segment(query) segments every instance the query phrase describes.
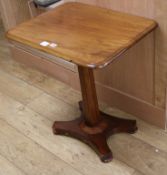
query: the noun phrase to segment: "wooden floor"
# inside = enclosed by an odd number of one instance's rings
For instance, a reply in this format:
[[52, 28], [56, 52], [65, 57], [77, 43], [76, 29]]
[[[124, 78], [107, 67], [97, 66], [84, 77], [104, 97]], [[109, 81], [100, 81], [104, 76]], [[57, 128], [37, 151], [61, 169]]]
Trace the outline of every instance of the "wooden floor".
[[[69, 120], [79, 116], [79, 112], [77, 103], [81, 98], [79, 93], [68, 86], [44, 74], [17, 63], [11, 59], [11, 56], [7, 47], [7, 43], [4, 39], [4, 34], [1, 27], [0, 34], [0, 175], [160, 175], [167, 175], [167, 133], [138, 119], [139, 131], [133, 135], [120, 134], [109, 138], [108, 142], [114, 154], [114, 158], [113, 162], [106, 164], [101, 163], [95, 153], [86, 145], [74, 139], [58, 136], [53, 136], [51, 127], [54, 120]], [[134, 118], [134, 117], [117, 110], [109, 107], [105, 104], [101, 104], [101, 109], [110, 114], [114, 114], [121, 117]]]

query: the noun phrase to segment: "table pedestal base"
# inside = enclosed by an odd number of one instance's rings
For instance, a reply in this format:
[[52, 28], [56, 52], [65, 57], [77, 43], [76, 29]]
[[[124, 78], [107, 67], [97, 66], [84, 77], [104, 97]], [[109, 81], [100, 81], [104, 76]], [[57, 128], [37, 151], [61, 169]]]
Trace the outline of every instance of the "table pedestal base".
[[[63, 135], [73, 137], [78, 139], [84, 142], [90, 146], [99, 155], [102, 162], [107, 162], [111, 161], [113, 157], [110, 149], [107, 143], [107, 138], [112, 135], [114, 134], [123, 132], [132, 134], [136, 132], [137, 130], [136, 121], [134, 120], [130, 120], [117, 118], [113, 116], [110, 116], [102, 112], [100, 112], [101, 117], [102, 115], [102, 120], [95, 126], [90, 126], [86, 123], [85, 118], [83, 112], [82, 112], [81, 117], [72, 121], [58, 122], [56, 121], [53, 126], [53, 130], [54, 134]], [[78, 102], [81, 110], [82, 111], [82, 102]]]

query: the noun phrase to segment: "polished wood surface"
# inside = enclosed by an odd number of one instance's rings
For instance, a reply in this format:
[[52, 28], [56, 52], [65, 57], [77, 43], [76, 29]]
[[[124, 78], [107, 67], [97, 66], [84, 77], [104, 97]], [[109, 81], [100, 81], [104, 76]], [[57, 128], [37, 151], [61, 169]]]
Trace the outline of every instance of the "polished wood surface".
[[123, 119], [108, 115], [103, 112], [99, 112], [102, 118], [100, 122], [92, 127], [87, 124], [85, 120], [84, 104], [81, 102], [78, 104], [80, 105], [80, 109], [82, 113], [80, 118], [70, 121], [56, 121], [53, 126], [53, 131], [55, 134], [68, 136], [76, 138], [84, 142], [90, 146], [99, 156], [102, 162], [106, 163], [110, 162], [113, 158], [113, 155], [109, 146], [107, 143], [107, 139], [112, 135], [119, 133], [125, 133], [134, 134], [137, 130], [136, 122], [135, 120]]
[[86, 119], [86, 121], [89, 126], [93, 126], [97, 124], [101, 121], [101, 115], [100, 117], [98, 102], [96, 93], [95, 82], [94, 78], [93, 71], [91, 68], [87, 68], [80, 66], [78, 68], [80, 80], [82, 95], [84, 108], [83, 112]]
[[[22, 24], [18, 27], [14, 29], [9, 31], [7, 35], [9, 39], [14, 40], [49, 53], [80, 65], [94, 68], [97, 67], [102, 67], [108, 64], [113, 61], [116, 57], [125, 51], [145, 35], [151, 31], [157, 26], [155, 22], [144, 18], [130, 15], [100, 8], [87, 5], [84, 5], [80, 3], [67, 3], [61, 6], [50, 12], [44, 14], [28, 22]], [[45, 47], [40, 46], [40, 42], [47, 41], [55, 43], [59, 46], [55, 47], [57, 48]], [[47, 29], [50, 32], [46, 32]]]

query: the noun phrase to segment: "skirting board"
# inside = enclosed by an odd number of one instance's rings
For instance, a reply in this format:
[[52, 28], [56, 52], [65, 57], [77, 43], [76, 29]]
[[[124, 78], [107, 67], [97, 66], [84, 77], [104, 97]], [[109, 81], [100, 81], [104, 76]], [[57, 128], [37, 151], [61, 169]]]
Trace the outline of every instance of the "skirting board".
[[153, 105], [141, 100], [129, 95], [107, 86], [97, 83], [97, 90], [99, 97], [100, 100], [104, 101], [111, 106], [113, 106], [117, 108], [133, 115], [144, 120], [149, 123], [165, 129], [166, 125], [166, 123], [165, 110], [157, 107]]
[[[117, 90], [100, 83], [101, 82], [96, 82], [97, 91], [99, 100], [103, 101], [109, 105], [117, 108], [133, 115], [144, 120], [149, 123], [165, 129], [166, 123], [166, 113], [165, 109], [162, 109], [155, 106], [139, 99]], [[79, 84], [79, 78], [77, 72], [67, 69], [67, 68], [39, 57], [31, 54], [27, 52], [15, 47], [11, 47], [12, 55], [13, 53], [13, 58], [17, 61], [25, 64], [32, 67], [36, 68], [41, 71], [53, 76], [54, 77], [59, 80], [64, 82], [69, 85], [75, 89], [79, 90], [80, 89]]]

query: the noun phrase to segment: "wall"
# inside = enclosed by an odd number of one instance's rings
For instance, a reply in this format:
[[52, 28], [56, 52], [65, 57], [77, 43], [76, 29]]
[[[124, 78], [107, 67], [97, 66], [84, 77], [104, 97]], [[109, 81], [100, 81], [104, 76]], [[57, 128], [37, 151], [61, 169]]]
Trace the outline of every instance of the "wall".
[[159, 24], [159, 28], [156, 33], [156, 53], [155, 72], [155, 79], [156, 97], [156, 105], [160, 107], [165, 108], [166, 98], [165, 99], [166, 94], [167, 80], [167, 1], [163, 0], [155, 0], [155, 5], [156, 7], [155, 12], [155, 16], [156, 22], [157, 20]]
[[154, 0], [142, 0], [142, 4], [140, 0], [76, 0], [77, 2], [88, 3], [94, 5], [96, 5], [107, 8], [111, 8], [111, 9], [124, 12], [146, 17], [153, 18], [154, 16]]
[[2, 16], [3, 22], [6, 29], [6, 30], [11, 28], [17, 24], [19, 24], [19, 23], [28, 19], [29, 19], [30, 16], [28, 8], [27, 3], [28, 0], [0, 0], [0, 9]]

